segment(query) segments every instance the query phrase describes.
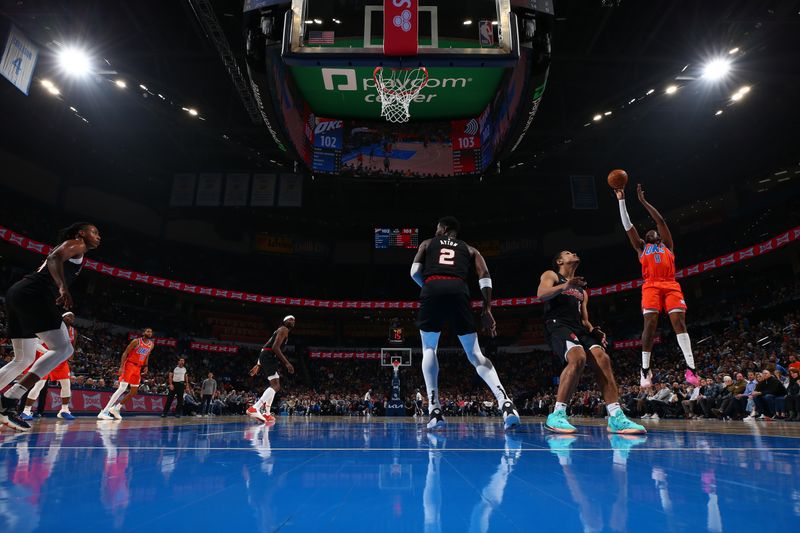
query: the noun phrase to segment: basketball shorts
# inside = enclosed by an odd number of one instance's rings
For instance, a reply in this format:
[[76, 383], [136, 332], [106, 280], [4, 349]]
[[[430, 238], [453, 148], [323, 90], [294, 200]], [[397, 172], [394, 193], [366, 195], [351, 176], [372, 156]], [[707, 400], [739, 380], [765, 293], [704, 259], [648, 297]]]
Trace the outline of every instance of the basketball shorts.
[[673, 312], [685, 311], [687, 308], [681, 288], [677, 281], [652, 281], [645, 283], [642, 287], [642, 307], [643, 313], [665, 311], [670, 313]]
[[465, 282], [459, 279], [435, 280], [423, 285], [420, 297], [420, 308], [416, 325], [421, 331], [430, 332], [441, 332], [444, 323], [449, 323], [454, 333], [459, 336], [476, 332], [475, 321], [471, 306], [469, 290]]
[[588, 354], [592, 348], [596, 347], [603, 348], [595, 338], [591, 336], [586, 328], [562, 323], [554, 319], [545, 320], [546, 339], [552, 350], [556, 355], [562, 358], [566, 361], [568, 352], [576, 346], [581, 346]]
[[126, 362], [124, 368], [123, 372], [119, 379], [121, 382], [125, 382], [132, 386], [139, 386], [141, 382], [141, 366], [128, 362]]
[[64, 361], [51, 371], [51, 372], [47, 377], [47, 381], [57, 381], [70, 378], [70, 369], [68, 361]]
[[266, 375], [268, 380], [279, 379], [280, 362], [273, 352], [270, 350], [262, 350], [259, 355], [259, 362]]
[[48, 287], [26, 277], [8, 288], [5, 299], [7, 320], [7, 337], [11, 339], [28, 338], [34, 338], [37, 333], [55, 330], [61, 328], [63, 310], [54, 303], [57, 297]]

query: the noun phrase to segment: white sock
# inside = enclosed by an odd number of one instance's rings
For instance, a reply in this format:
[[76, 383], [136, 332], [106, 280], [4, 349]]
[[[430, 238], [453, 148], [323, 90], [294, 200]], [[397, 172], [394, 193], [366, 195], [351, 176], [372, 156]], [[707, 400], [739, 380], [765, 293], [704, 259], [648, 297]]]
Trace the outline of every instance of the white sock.
[[620, 406], [618, 402], [613, 402], [615, 403], [608, 404], [606, 407], [609, 416], [614, 416], [619, 410], [620, 412]]
[[23, 410], [24, 413], [30, 416], [31, 414], [32, 416], [32, 405], [26, 405], [24, 409]]
[[556, 402], [554, 412], [562, 411], [566, 411], [567, 408], [567, 404], [562, 402]]
[[691, 346], [690, 338], [688, 333], [681, 333], [677, 335], [677, 340], [681, 350], [683, 354], [687, 365], [690, 369], [695, 370], [695, 365], [693, 356]]
[[128, 384], [125, 382], [120, 382], [117, 390], [113, 393], [105, 407], [102, 411], [107, 411], [114, 406], [119, 399], [123, 396], [127, 388]]
[[440, 408], [438, 389], [438, 378], [439, 366], [436, 351], [440, 335], [440, 332], [428, 332], [420, 331], [423, 349], [422, 370], [427, 392], [429, 404], [428, 408], [429, 414], [435, 409]]
[[651, 352], [642, 351], [642, 369], [646, 372], [650, 367]]
[[12, 382], [18, 377], [30, 366], [34, 363], [35, 357], [37, 340], [34, 338], [29, 339], [12, 339], [12, 344], [14, 356], [11, 362], [0, 368], [0, 391]]
[[68, 404], [62, 404], [60, 411], [61, 412], [66, 413], [70, 413], [70, 409]]
[[505, 391], [501, 383], [498, 375], [491, 361], [482, 354], [476, 333], [459, 336], [459, 339], [470, 361], [475, 367], [478, 374], [486, 383], [496, 398], [498, 405], [502, 407], [503, 403], [510, 400]]
[[271, 415], [271, 406], [273, 402], [276, 392], [272, 387], [268, 387], [264, 393], [259, 401], [263, 403], [265, 407], [265, 411], [266, 415]]
[[30, 390], [28, 394], [28, 399], [33, 400], [33, 401], [37, 400], [41, 391], [44, 387], [47, 381], [44, 380], [39, 380]]
[[28, 390], [27, 388], [18, 383], [9, 388], [5, 393], [4, 397], [9, 399], [20, 400]]

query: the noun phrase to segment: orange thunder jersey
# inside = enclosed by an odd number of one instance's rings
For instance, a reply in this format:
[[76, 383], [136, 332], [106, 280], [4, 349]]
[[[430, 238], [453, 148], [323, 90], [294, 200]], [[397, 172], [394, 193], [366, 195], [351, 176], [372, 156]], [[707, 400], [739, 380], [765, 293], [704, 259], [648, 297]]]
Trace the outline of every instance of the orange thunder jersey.
[[146, 341], [142, 338], [136, 339], [137, 342], [128, 354], [126, 362], [140, 366], [142, 366], [154, 347], [154, 341]]
[[642, 275], [645, 282], [650, 281], [675, 281], [675, 261], [674, 254], [663, 244], [654, 244], [646, 243], [640, 258], [640, 262], [642, 266]]

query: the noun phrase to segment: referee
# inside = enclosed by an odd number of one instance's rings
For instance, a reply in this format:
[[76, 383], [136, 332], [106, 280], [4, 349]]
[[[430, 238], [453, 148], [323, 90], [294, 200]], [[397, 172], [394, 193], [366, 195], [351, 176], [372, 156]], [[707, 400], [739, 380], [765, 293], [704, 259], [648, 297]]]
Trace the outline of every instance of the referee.
[[180, 358], [175, 368], [168, 375], [168, 381], [169, 391], [161, 418], [166, 417], [170, 409], [173, 400], [177, 395], [177, 403], [175, 413], [176, 418], [182, 417], [183, 409], [185, 388], [189, 378], [185, 364], [185, 358]]

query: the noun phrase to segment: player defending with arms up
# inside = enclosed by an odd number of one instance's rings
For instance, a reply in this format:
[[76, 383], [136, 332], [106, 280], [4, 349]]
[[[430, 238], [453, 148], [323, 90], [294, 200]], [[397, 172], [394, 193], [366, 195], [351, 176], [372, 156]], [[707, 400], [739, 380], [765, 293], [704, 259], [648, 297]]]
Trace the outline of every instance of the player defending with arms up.
[[420, 246], [411, 268], [410, 275], [421, 288], [421, 302], [417, 324], [420, 330], [423, 350], [422, 369], [428, 394], [430, 419], [427, 425], [428, 429], [443, 427], [445, 423], [442, 413], [438, 393], [438, 361], [436, 352], [443, 323], [448, 321], [461, 343], [470, 361], [495, 396], [503, 415], [505, 428], [510, 429], [519, 425], [520, 419], [515, 406], [504, 390], [492, 362], [481, 353], [471, 308], [470, 295], [466, 281], [471, 263], [475, 266], [483, 299], [482, 321], [485, 329], [492, 337], [496, 336], [496, 324], [491, 312], [492, 281], [485, 260], [477, 249], [456, 238], [460, 225], [454, 217], [443, 217], [438, 223], [435, 237], [424, 241]]
[[[290, 330], [295, 327], [296, 320], [294, 316], [288, 314], [283, 320], [281, 325], [272, 335], [261, 350], [257, 364], [250, 370], [250, 375], [255, 376], [263, 366], [270, 384], [256, 403], [247, 409], [248, 415], [263, 422], [274, 422], [275, 418], [271, 413], [271, 408], [275, 395], [280, 390], [279, 371], [281, 362], [290, 374], [294, 374], [294, 368], [283, 353], [282, 349], [287, 343]], [[262, 415], [261, 409], [264, 405], [266, 416]]]
[[[141, 376], [147, 374], [149, 357], [155, 345], [152, 328], [144, 329], [141, 337], [132, 340], [122, 354], [118, 389], [113, 393], [104, 409], [98, 414], [97, 418], [103, 420], [121, 419], [120, 409], [128, 400], [137, 394], [141, 381]], [[130, 384], [130, 391], [123, 397]]]
[[606, 336], [598, 327], [594, 327], [589, 320], [588, 309], [588, 295], [584, 289], [586, 283], [583, 278], [575, 275], [580, 262], [578, 255], [569, 251], [560, 251], [553, 260], [553, 270], [546, 271], [541, 276], [537, 294], [545, 303], [544, 315], [547, 339], [556, 355], [565, 359], [567, 365], [561, 373], [554, 412], [549, 415], [545, 424], [546, 429], [559, 433], [575, 433], [577, 429], [568, 422], [566, 414], [567, 404], [572, 397], [580, 380], [587, 358], [593, 359], [596, 378], [601, 388], [608, 413], [608, 431], [612, 433], [636, 434], [646, 432], [644, 427], [629, 420], [619, 406], [619, 395], [609, 357], [605, 350]]
[[659, 315], [663, 310], [667, 312], [677, 337], [678, 343], [686, 361], [685, 380], [697, 388], [699, 384], [689, 337], [686, 326], [685, 314], [687, 308], [681, 288], [675, 277], [675, 260], [672, 235], [664, 219], [657, 209], [647, 202], [641, 184], [637, 184], [637, 197], [656, 223], [656, 229], [648, 230], [643, 241], [631, 222], [626, 207], [624, 189], [614, 189], [618, 199], [621, 219], [631, 244], [639, 256], [644, 282], [642, 289], [642, 310], [644, 317], [644, 324], [642, 336], [642, 352], [641, 387], [649, 387], [652, 383], [652, 372], [650, 368], [650, 361]]

